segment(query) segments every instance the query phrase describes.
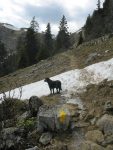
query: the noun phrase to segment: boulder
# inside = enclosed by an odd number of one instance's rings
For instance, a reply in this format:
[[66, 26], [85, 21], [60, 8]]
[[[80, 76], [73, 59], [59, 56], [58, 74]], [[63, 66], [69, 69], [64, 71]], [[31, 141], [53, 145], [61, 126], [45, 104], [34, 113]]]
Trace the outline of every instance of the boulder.
[[96, 124], [98, 124], [96, 125], [100, 128], [101, 132], [102, 130], [104, 134], [109, 135], [113, 134], [113, 116], [111, 115], [106, 114], [104, 115], [98, 120]]
[[45, 133], [43, 133], [40, 138], [39, 141], [41, 144], [45, 145], [49, 144], [52, 138], [52, 134], [49, 132]]
[[62, 105], [50, 106], [44, 105], [40, 107], [38, 115], [38, 129], [42, 129], [40, 130], [44, 129], [50, 131], [63, 131], [68, 129], [71, 121], [71, 118], [74, 113], [70, 113], [70, 107], [67, 107], [67, 103], [66, 105]]
[[36, 96], [32, 96], [31, 98], [30, 96], [29, 103], [29, 110], [30, 114], [32, 117], [36, 117], [40, 106], [44, 104], [43, 103], [41, 99], [40, 99]]
[[38, 120], [37, 125], [38, 131], [40, 128], [43, 132], [44, 129], [52, 131], [56, 130], [55, 129], [55, 118], [56, 108], [57, 107], [44, 105], [40, 107], [39, 109], [38, 116]]
[[105, 111], [112, 112], [113, 114], [113, 105], [111, 101], [108, 101], [106, 102], [104, 107]]
[[86, 141], [81, 144], [80, 143], [80, 147], [76, 150], [105, 150], [103, 147], [97, 144], [90, 141]]
[[73, 112], [71, 115], [71, 111], [70, 113], [71, 109], [67, 107], [69, 106], [67, 105], [63, 104], [65, 105], [59, 106], [57, 108], [55, 119], [56, 130], [61, 131], [66, 131], [69, 127], [71, 120], [71, 119]]
[[88, 131], [85, 136], [86, 140], [98, 143], [102, 142], [104, 139], [104, 137], [101, 131], [97, 130], [92, 130], [94, 131]]

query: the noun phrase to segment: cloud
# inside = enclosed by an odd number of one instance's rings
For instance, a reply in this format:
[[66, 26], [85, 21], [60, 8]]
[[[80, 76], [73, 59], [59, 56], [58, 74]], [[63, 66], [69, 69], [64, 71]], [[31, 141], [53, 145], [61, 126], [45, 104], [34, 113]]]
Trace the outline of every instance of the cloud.
[[[28, 27], [31, 20], [33, 16], [35, 16], [40, 26], [40, 31], [44, 31], [48, 22], [51, 22], [52, 32], [56, 34], [58, 30], [59, 23], [63, 15], [65, 15], [67, 19], [70, 32], [73, 32], [82, 27], [85, 23], [85, 21], [88, 15], [92, 13], [94, 9], [96, 9], [97, 0], [53, 0], [9, 0], [4, 0], [0, 2], [0, 22], [6, 22], [14, 25], [17, 27]], [[102, 0], [103, 3], [104, 0]]]
[[52, 3], [49, 5], [41, 6], [29, 5], [29, 4], [25, 6], [25, 14], [23, 15], [28, 16], [29, 16], [31, 19], [34, 15], [39, 21], [48, 23], [49, 22], [54, 23], [58, 23], [59, 19], [62, 19], [60, 18], [64, 15], [62, 14], [67, 14], [67, 13], [64, 9], [63, 7], [56, 3]]

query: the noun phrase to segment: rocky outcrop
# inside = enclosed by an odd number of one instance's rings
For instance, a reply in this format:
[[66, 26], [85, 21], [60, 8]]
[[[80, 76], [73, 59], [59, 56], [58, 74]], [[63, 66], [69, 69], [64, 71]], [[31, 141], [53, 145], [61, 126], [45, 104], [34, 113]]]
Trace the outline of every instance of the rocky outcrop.
[[68, 130], [69, 127], [71, 122], [74, 117], [77, 118], [79, 115], [78, 110], [75, 104], [75, 108], [74, 106], [70, 106], [70, 104], [64, 104], [64, 105], [48, 106], [44, 105], [39, 108], [38, 119], [37, 117], [38, 121], [38, 125], [37, 129], [40, 131], [46, 130], [51, 131], [64, 131]]
[[97, 125], [100, 129], [105, 135], [109, 135], [113, 134], [113, 116], [111, 115], [106, 114], [104, 115], [97, 121]]
[[10, 29], [6, 27], [1, 23], [0, 26], [0, 39], [5, 45], [7, 51], [11, 54], [15, 53], [16, 51], [17, 45], [19, 38], [23, 38], [25, 35], [25, 31], [20, 30], [16, 30]]
[[38, 111], [40, 106], [44, 104], [43, 103], [41, 100], [42, 99], [40, 99], [36, 96], [32, 96], [29, 100], [29, 111], [31, 116], [37, 116]]
[[104, 5], [103, 3], [103, 8], [101, 8], [97, 10], [94, 11], [92, 16], [88, 16], [84, 29], [85, 37], [84, 41], [89, 41], [89, 40], [97, 38], [102, 36], [106, 34], [113, 33], [113, 12], [112, 14], [113, 10], [113, 1], [111, 0], [105, 0]]
[[[24, 149], [27, 150], [46, 150], [44, 149], [53, 150], [108, 150], [112, 150], [113, 146], [113, 115], [108, 111], [112, 106], [111, 101], [107, 101], [101, 106], [103, 107], [101, 115], [97, 115], [94, 108], [91, 110], [85, 105], [80, 109], [77, 104], [69, 103], [61, 104], [47, 105], [42, 105], [42, 101], [38, 99], [38, 97], [35, 96], [31, 97], [32, 102], [29, 104], [32, 106], [33, 110], [37, 115], [37, 117], [32, 117], [33, 114], [30, 114], [27, 107], [25, 112], [16, 114], [15, 123], [11, 124], [12, 118], [4, 121], [5, 126], [1, 127], [0, 136], [0, 149], [13, 150], [17, 149], [20, 150]], [[107, 82], [106, 80], [99, 84], [99, 88], [105, 87]], [[112, 84], [107, 83], [108, 87], [109, 85], [112, 89]], [[41, 106], [40, 104], [41, 101]]]
[[45, 145], [49, 144], [52, 138], [52, 134], [49, 132], [45, 133], [43, 133], [40, 138], [39, 141], [41, 144]]

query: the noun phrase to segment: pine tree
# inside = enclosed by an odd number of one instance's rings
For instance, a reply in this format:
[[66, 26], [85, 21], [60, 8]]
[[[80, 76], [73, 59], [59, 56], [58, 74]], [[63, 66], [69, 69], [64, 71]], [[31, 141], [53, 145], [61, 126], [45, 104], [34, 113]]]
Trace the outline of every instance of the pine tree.
[[39, 53], [39, 47], [38, 34], [38, 30], [39, 26], [36, 20], [35, 21], [35, 17], [34, 16], [30, 23], [30, 27], [27, 29], [26, 33], [25, 38], [21, 40], [20, 38], [18, 42], [18, 48], [17, 46], [19, 59], [18, 63], [18, 67], [20, 68], [23, 68], [33, 64], [37, 62], [36, 55], [37, 57], [37, 53]]
[[38, 32], [39, 25], [37, 21], [35, 19], [35, 15], [30, 23], [30, 28], [31, 28], [36, 32]]
[[3, 62], [4, 60], [7, 55], [7, 52], [5, 48], [4, 43], [3, 44], [0, 40], [0, 62], [4, 63]]
[[51, 28], [50, 23], [48, 23], [46, 28], [44, 40], [45, 44], [45, 49], [47, 57], [52, 56], [53, 52], [53, 41], [51, 32]]
[[97, 10], [100, 10], [100, 4], [101, 6], [100, 0], [98, 0], [97, 5]]
[[90, 34], [89, 33], [92, 27], [92, 23], [90, 13], [87, 18], [85, 26], [85, 30], [86, 34]]
[[27, 56], [28, 54], [28, 59], [29, 65], [31, 65], [35, 63], [36, 63], [37, 59], [36, 61], [36, 56], [39, 51], [39, 44], [37, 38], [38, 26], [39, 28], [37, 21], [35, 21], [35, 17], [33, 17], [32, 22], [31, 20], [30, 26], [27, 31], [25, 41], [25, 49]]
[[19, 50], [19, 54], [17, 55], [19, 55], [18, 68], [24, 68], [28, 66], [29, 62], [28, 61], [28, 57], [25, 47], [25, 45], [22, 46], [21, 44], [21, 47], [17, 50]]
[[5, 44], [0, 41], [0, 76], [1, 76], [5, 75], [6, 69], [5, 64], [6, 66], [7, 57], [7, 53], [6, 49], [4, 45]]
[[40, 53], [37, 59], [40, 60], [45, 59], [53, 55], [54, 51], [53, 42], [53, 40], [51, 32], [51, 28], [50, 23], [48, 23], [45, 31], [44, 34], [43, 38], [44, 40], [41, 46]]
[[67, 22], [65, 17], [64, 14], [60, 22], [59, 31], [56, 39], [57, 49], [65, 49], [69, 48], [70, 44], [70, 38], [68, 30]]

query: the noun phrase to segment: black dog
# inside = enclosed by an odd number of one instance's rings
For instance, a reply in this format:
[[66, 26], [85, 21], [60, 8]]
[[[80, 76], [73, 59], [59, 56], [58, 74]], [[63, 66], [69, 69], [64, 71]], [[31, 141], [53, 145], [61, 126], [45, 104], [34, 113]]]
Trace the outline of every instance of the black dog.
[[56, 88], [58, 94], [59, 92], [60, 94], [61, 89], [62, 91], [61, 85], [61, 81], [58, 80], [54, 81], [48, 78], [47, 78], [43, 81], [47, 82], [50, 89], [51, 95], [53, 91], [53, 95], [54, 93], [54, 88]]

